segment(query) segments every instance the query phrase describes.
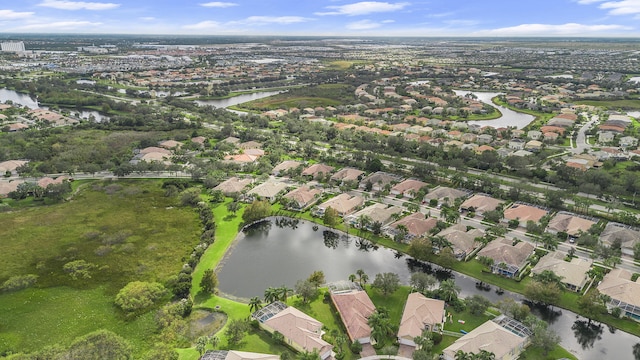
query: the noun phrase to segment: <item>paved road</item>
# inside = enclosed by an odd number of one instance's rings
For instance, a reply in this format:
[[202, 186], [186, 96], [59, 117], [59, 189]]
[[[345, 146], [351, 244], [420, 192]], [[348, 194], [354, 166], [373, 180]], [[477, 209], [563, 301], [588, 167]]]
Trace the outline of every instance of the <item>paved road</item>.
[[575, 154], [580, 154], [587, 150], [591, 150], [591, 145], [587, 141], [586, 132], [595, 124], [600, 121], [598, 115], [592, 115], [591, 119], [581, 127], [578, 131], [575, 144], [572, 144], [571, 152]]

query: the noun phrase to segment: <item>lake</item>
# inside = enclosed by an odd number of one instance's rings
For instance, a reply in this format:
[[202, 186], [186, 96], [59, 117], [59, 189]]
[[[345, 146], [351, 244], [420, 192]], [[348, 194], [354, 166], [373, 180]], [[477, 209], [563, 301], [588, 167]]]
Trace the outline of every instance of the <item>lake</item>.
[[[48, 109], [48, 107], [40, 106], [37, 100], [27, 94], [20, 93], [15, 91], [4, 88], [0, 88], [0, 103], [3, 103], [7, 101], [11, 101], [15, 104], [28, 107], [30, 109], [40, 109], [38, 108]], [[93, 110], [83, 110], [79, 111], [71, 110], [69, 112], [71, 116], [80, 119], [89, 119], [92, 117], [98, 122], [108, 121], [109, 117]], [[83, 81], [82, 79], [77, 81]]]
[[[324, 272], [327, 282], [345, 280], [359, 269], [363, 269], [372, 282], [377, 273], [392, 272], [397, 273], [403, 283], [408, 284], [412, 272], [421, 271], [433, 274], [440, 280], [452, 278], [462, 290], [460, 296], [465, 297], [475, 294], [481, 294], [493, 302], [509, 297], [522, 301], [522, 295], [506, 292], [499, 296], [493, 288], [488, 291], [476, 288], [476, 279], [427, 263], [421, 263], [387, 248], [375, 246], [367, 241], [308, 221], [286, 218], [272, 218], [251, 226], [240, 234], [218, 268], [219, 290], [223, 295], [248, 299], [254, 296], [262, 297], [266, 288], [285, 285], [293, 289], [297, 280], [306, 279], [313, 271], [320, 270]], [[622, 360], [633, 360], [632, 347], [635, 343], [640, 342], [639, 338], [621, 331], [611, 330], [605, 325], [588, 325], [586, 320], [567, 310], [555, 309], [534, 309], [534, 313], [546, 320], [562, 338], [562, 345], [580, 359], [587, 360], [617, 359]]]
[[461, 96], [470, 93], [474, 94], [477, 98], [478, 101], [491, 105], [499, 110], [503, 115], [499, 118], [491, 120], [468, 121], [469, 124], [476, 124], [482, 126], [488, 126], [496, 128], [507, 127], [515, 127], [518, 129], [522, 129], [533, 121], [535, 117], [531, 115], [517, 112], [502, 106], [494, 104], [491, 100], [492, 98], [502, 94], [503, 93], [489, 92], [474, 92], [462, 90], [455, 90], [456, 95]]
[[260, 99], [279, 94], [284, 91], [267, 91], [265, 92], [261, 92], [247, 93], [232, 97], [223, 99], [207, 100], [196, 100], [196, 104], [203, 106], [212, 106], [216, 108], [225, 108], [247, 102], [254, 100]]

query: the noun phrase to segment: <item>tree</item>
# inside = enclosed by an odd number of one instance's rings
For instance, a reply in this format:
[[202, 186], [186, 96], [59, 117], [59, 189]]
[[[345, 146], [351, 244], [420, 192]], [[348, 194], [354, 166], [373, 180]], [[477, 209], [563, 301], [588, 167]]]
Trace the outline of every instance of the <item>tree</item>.
[[201, 357], [204, 353], [206, 349], [207, 343], [208, 345], [208, 340], [207, 336], [201, 336], [197, 338], [196, 343], [196, 349], [199, 353]]
[[110, 331], [106, 330], [97, 330], [79, 338], [73, 341], [66, 353], [62, 358], [70, 360], [102, 360], [106, 359], [119, 360], [128, 360], [133, 358], [131, 345], [125, 339]]
[[395, 331], [390, 319], [388, 313], [385, 309], [378, 309], [368, 317], [368, 324], [371, 329], [371, 336], [377, 343], [384, 344], [385, 340], [389, 337], [393, 335]]
[[308, 280], [301, 280], [297, 281], [294, 287], [297, 294], [302, 297], [303, 303], [306, 303], [317, 295], [317, 289], [314, 283], [307, 279]]
[[578, 308], [580, 309], [580, 314], [587, 318], [590, 325], [592, 320], [598, 318], [598, 316], [606, 311], [606, 307], [602, 303], [599, 292], [595, 289], [592, 289], [586, 294], [579, 298], [577, 301]]
[[558, 246], [558, 239], [554, 234], [544, 232], [540, 238], [540, 240], [544, 248], [551, 251], [556, 250]]
[[498, 302], [497, 306], [503, 313], [512, 318], [519, 321], [522, 321], [528, 317], [530, 313], [530, 309], [527, 305], [518, 303], [512, 298], [507, 298]]
[[315, 271], [309, 276], [308, 281], [314, 285], [316, 289], [326, 282], [324, 273], [320, 270], [316, 270], [318, 271]]
[[542, 272], [533, 275], [534, 280], [541, 282], [544, 284], [555, 284], [559, 286], [559, 287], [563, 287], [563, 283], [562, 282], [563, 277], [556, 275], [553, 271], [549, 270], [543, 270]]
[[365, 273], [363, 269], [359, 269], [356, 272], [357, 277], [358, 275], [358, 281], [361, 288], [364, 288], [364, 284], [365, 284], [368, 282], [369, 278], [369, 276]]
[[385, 297], [394, 292], [399, 288], [400, 282], [399, 276], [394, 273], [388, 272], [386, 273], [380, 273], [376, 274], [372, 287], [379, 289]]
[[269, 287], [264, 291], [264, 298], [265, 302], [270, 303], [272, 303], [278, 300], [279, 294], [279, 288]]
[[411, 274], [410, 285], [419, 292], [424, 293], [432, 287], [437, 283], [437, 279], [432, 275], [426, 273], [420, 272], [416, 272]]
[[321, 358], [319, 354], [317, 349], [314, 349], [313, 352], [306, 351], [302, 352], [299, 353], [297, 357], [298, 360], [321, 360]]
[[355, 274], [350, 274], [348, 278], [350, 282], [355, 282], [357, 277], [356, 276]]
[[531, 346], [541, 349], [544, 355], [547, 356], [551, 350], [553, 350], [560, 341], [560, 337], [554, 330], [549, 328], [546, 322], [538, 319], [533, 316], [529, 316], [528, 320], [529, 326], [532, 332], [531, 338]]
[[368, 228], [368, 227], [372, 222], [372, 220], [370, 216], [366, 215], [363, 214], [358, 217], [357, 222], [359, 229], [364, 230]]
[[115, 299], [115, 304], [126, 312], [135, 312], [145, 310], [153, 305], [166, 294], [166, 290], [162, 284], [155, 282], [150, 282], [134, 281], [129, 283], [118, 292]]
[[84, 279], [91, 279], [91, 270], [95, 268], [96, 265], [80, 259], [81, 260], [75, 260], [67, 263], [63, 265], [63, 270], [70, 275], [73, 280]]
[[214, 293], [215, 289], [218, 285], [218, 281], [216, 273], [211, 269], [207, 269], [204, 273], [202, 278], [199, 284], [203, 293], [209, 294]]
[[452, 279], [448, 279], [441, 282], [438, 290], [441, 298], [448, 302], [450, 302], [456, 299], [461, 290], [461, 288], [454, 283], [456, 282]]
[[428, 260], [430, 256], [433, 252], [433, 247], [430, 239], [426, 238], [414, 238], [411, 242], [407, 251], [409, 255], [415, 258], [415, 259], [424, 261]]
[[232, 319], [228, 325], [225, 331], [225, 335], [227, 339], [229, 347], [234, 347], [238, 345], [238, 344], [243, 338], [245, 334], [249, 327], [246, 321], [239, 319]]
[[234, 216], [240, 207], [240, 205], [237, 201], [233, 201], [226, 204], [226, 206], [227, 210], [233, 214]]
[[460, 218], [460, 213], [456, 208], [446, 206], [441, 208], [441, 217], [443, 217], [447, 223], [457, 223]]
[[252, 297], [249, 302], [249, 308], [251, 313], [252, 313], [258, 310], [262, 307], [262, 301], [260, 297]]
[[325, 210], [323, 218], [323, 223], [328, 226], [335, 226], [339, 223], [340, 219], [339, 213], [334, 209], [331, 207], [329, 207]]
[[534, 280], [530, 282], [525, 286], [524, 293], [525, 297], [531, 301], [543, 305], [548, 305], [552, 304], [557, 303], [560, 298], [561, 292], [560, 287], [556, 284], [546, 284], [542, 282]]
[[450, 247], [446, 247], [440, 252], [439, 257], [439, 264], [446, 268], [451, 268], [453, 265], [457, 260], [454, 254], [453, 255], [453, 251]]
[[291, 295], [292, 294], [294, 290], [284, 285], [280, 286], [282, 287], [277, 288], [278, 294], [278, 300], [279, 300], [286, 303], [287, 300], [290, 294]]
[[254, 222], [265, 218], [271, 215], [271, 205], [268, 201], [264, 200], [260, 201], [256, 200], [246, 207], [244, 212], [242, 218], [245, 224], [250, 224]]
[[479, 316], [484, 314], [484, 313], [491, 304], [491, 303], [488, 299], [481, 295], [476, 294], [472, 296], [465, 299], [465, 303], [470, 312], [475, 315]]

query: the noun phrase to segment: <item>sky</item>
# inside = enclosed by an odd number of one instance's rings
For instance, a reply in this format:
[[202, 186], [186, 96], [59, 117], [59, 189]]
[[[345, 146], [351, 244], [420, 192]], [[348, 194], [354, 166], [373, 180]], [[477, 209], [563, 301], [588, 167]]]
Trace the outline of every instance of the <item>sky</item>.
[[0, 0], [0, 33], [53, 33], [213, 35], [280, 35], [323, 36], [416, 36], [425, 37], [448, 36], [504, 37], [525, 36], [598, 37], [640, 37], [640, 0], [405, 0], [374, 1], [340, 0], [226, 0], [222, 1], [194, 0], [114, 0], [86, 1], [64, 0]]

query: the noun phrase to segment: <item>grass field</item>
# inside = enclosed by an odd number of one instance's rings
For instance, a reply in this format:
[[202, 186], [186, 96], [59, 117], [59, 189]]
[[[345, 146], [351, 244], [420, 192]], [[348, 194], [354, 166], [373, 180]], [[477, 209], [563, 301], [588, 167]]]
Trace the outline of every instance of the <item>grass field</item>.
[[246, 110], [260, 111], [277, 109], [282, 108], [300, 108], [298, 109], [333, 106], [338, 106], [345, 103], [345, 101], [354, 101], [353, 89], [350, 85], [342, 84], [324, 84], [322, 85], [292, 89], [288, 92], [261, 99], [256, 100], [239, 105], [236, 107]]
[[[117, 181], [113, 182], [93, 182], [86, 185], [71, 201], [55, 205], [27, 208], [0, 215], [0, 238], [9, 240], [0, 243], [3, 260], [0, 264], [0, 282], [13, 275], [36, 274], [39, 278], [35, 288], [0, 295], [0, 313], [1, 325], [0, 350], [29, 351], [36, 350], [46, 345], [68, 344], [76, 337], [98, 329], [106, 328], [122, 335], [133, 343], [138, 351], [143, 351], [155, 326], [152, 314], [144, 315], [133, 320], [125, 320], [113, 304], [114, 296], [121, 287], [133, 280], [162, 281], [177, 273], [183, 264], [183, 259], [199, 239], [199, 222], [194, 209], [176, 207], [177, 199], [165, 197], [159, 181]], [[65, 263], [79, 258], [94, 265], [90, 279], [74, 280], [61, 269]]]

